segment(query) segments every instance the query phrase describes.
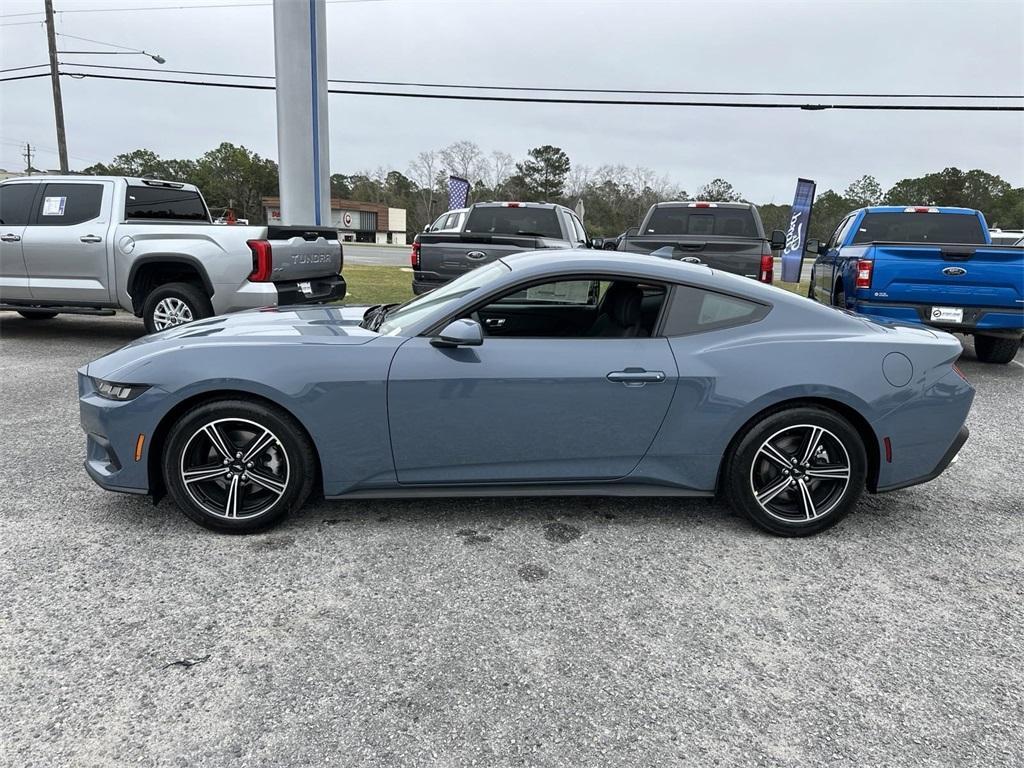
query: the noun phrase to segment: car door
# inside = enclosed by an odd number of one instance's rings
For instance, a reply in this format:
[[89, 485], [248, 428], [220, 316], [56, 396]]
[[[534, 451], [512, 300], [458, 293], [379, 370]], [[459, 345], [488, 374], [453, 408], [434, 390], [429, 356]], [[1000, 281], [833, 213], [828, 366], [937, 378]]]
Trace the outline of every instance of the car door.
[[[625, 477], [637, 466], [655, 437], [670, 404], [678, 372], [666, 338], [593, 338], [576, 325], [569, 325], [562, 336], [487, 336], [480, 346], [451, 348], [433, 347], [429, 335], [410, 339], [398, 349], [389, 372], [388, 395], [390, 432], [398, 480], [404, 484], [518, 483], [565, 481], [597, 481]], [[479, 309], [477, 316], [501, 316], [492, 305], [521, 292], [520, 288]], [[537, 308], [550, 316], [554, 307], [549, 303]], [[536, 332], [535, 324], [524, 322], [522, 326]]]
[[33, 206], [33, 212], [24, 233], [22, 244], [32, 298], [40, 301], [93, 304], [109, 304], [112, 299], [110, 287], [110, 260], [112, 244], [108, 242], [113, 194], [113, 182], [84, 180], [47, 182]]
[[0, 300], [25, 300], [31, 298], [29, 287], [27, 270], [23, 254], [22, 241], [32, 208], [32, 204], [39, 187], [36, 183], [19, 182], [0, 185]]
[[816, 290], [816, 299], [821, 302], [831, 304], [832, 290], [835, 279], [835, 265], [838, 252], [838, 244], [841, 240], [841, 236], [853, 217], [848, 215], [839, 223], [827, 242], [825, 246], [825, 252], [817, 257], [814, 267], [814, 282]]

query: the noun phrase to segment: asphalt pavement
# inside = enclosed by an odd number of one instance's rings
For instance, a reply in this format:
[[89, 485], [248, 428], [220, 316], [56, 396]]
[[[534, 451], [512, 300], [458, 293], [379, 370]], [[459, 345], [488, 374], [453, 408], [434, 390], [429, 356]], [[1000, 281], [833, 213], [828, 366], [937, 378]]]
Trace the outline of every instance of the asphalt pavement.
[[66, 317], [36, 322], [0, 315], [0, 764], [14, 766], [114, 765], [225, 766], [984, 766], [1024, 764], [1024, 504], [1024, 361], [993, 367], [977, 363], [969, 341], [960, 366], [978, 390], [962, 459], [932, 484], [865, 499], [841, 525], [809, 540], [768, 537], [712, 500], [596, 498], [318, 502], [270, 533], [249, 537], [219, 536], [193, 525], [169, 503], [103, 492], [85, 476], [74, 369], [143, 333], [138, 319]]

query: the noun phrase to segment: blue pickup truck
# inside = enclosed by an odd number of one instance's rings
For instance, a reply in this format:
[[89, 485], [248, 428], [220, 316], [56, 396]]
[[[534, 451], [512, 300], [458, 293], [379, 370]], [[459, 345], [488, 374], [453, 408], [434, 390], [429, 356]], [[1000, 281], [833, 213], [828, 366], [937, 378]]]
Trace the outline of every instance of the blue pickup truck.
[[925, 206], [879, 206], [854, 210], [843, 219], [827, 243], [809, 239], [806, 250], [815, 257], [808, 298], [881, 320], [921, 324], [946, 331], [973, 335], [978, 359], [989, 363], [1007, 363], [1014, 359], [1024, 332], [1024, 247], [992, 245], [984, 216], [978, 211], [964, 208]]

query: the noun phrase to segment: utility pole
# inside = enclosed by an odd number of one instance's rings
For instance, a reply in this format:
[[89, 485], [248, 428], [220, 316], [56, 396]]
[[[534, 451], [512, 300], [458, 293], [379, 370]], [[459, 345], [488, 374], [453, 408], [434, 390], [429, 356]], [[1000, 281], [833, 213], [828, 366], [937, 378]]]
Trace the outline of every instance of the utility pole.
[[52, 0], [44, 0], [45, 16], [54, 107], [57, 141], [61, 173], [68, 174], [68, 161], [61, 89], [59, 77], [55, 33], [53, 4]]
[[32, 176], [32, 158], [33, 154], [30, 143], [26, 143], [26, 147], [23, 156], [26, 162], [26, 169], [27, 175]]

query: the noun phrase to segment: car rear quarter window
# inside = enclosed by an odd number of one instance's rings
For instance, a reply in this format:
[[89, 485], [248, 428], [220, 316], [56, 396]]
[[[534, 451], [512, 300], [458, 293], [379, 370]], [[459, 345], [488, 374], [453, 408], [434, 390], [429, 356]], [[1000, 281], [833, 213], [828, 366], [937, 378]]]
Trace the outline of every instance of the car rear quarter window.
[[100, 216], [102, 206], [103, 184], [71, 183], [51, 183], [45, 185], [43, 192], [35, 206], [35, 215], [33, 224], [37, 226], [69, 226], [94, 220]]
[[758, 229], [751, 209], [723, 208], [695, 208], [672, 206], [667, 206], [654, 209], [643, 233], [649, 235], [667, 235], [725, 236], [759, 238]]
[[519, 236], [536, 236], [561, 239], [562, 235], [555, 209], [529, 206], [514, 207], [496, 206], [475, 207], [471, 212], [464, 231], [474, 233]]
[[30, 215], [32, 202], [38, 188], [37, 184], [25, 183], [19, 183], [0, 186], [0, 225], [10, 227], [22, 227], [27, 225]]
[[977, 216], [968, 214], [946, 213], [868, 212], [861, 221], [851, 243], [889, 242], [963, 244], [986, 244], [985, 233]]
[[208, 221], [208, 214], [198, 191], [161, 187], [129, 186], [126, 193], [125, 210], [125, 220], [134, 220]]
[[737, 326], [755, 322], [763, 318], [771, 310], [769, 306], [745, 299], [689, 286], [676, 285], [673, 289], [671, 302], [668, 308], [663, 326], [662, 335], [669, 336], [680, 336]]

